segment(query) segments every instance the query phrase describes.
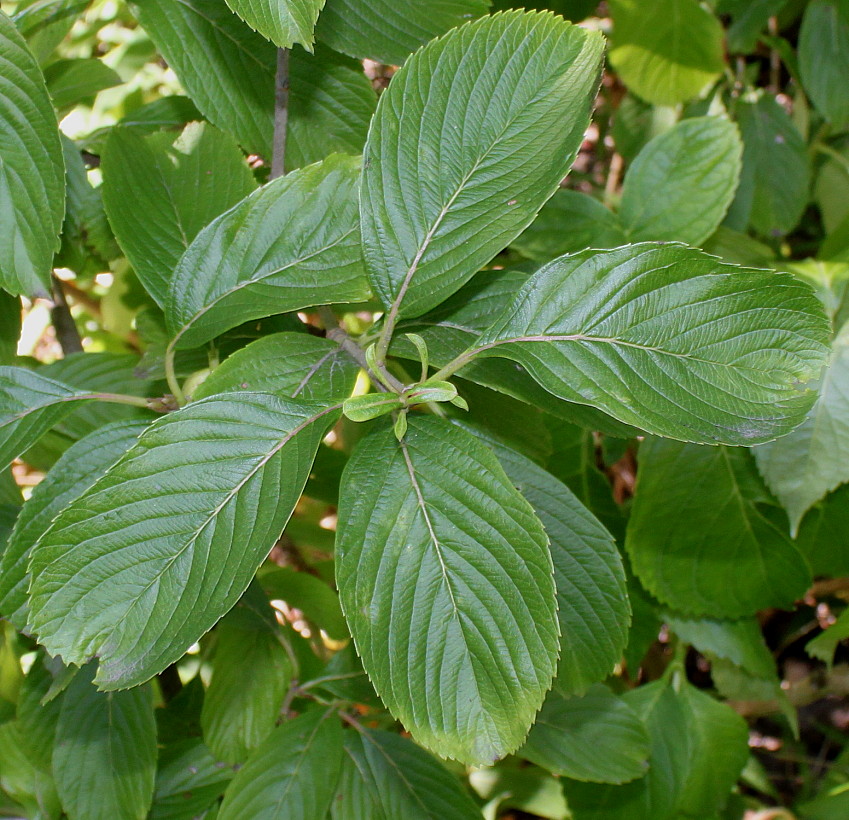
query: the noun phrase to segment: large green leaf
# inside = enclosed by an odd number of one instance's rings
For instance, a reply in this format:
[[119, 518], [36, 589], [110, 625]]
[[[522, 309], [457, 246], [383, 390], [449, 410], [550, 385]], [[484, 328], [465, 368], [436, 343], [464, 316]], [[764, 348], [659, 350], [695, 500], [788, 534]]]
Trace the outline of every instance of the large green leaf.
[[[233, 15], [222, 0], [140, 0], [136, 5], [143, 25], [193, 101], [209, 121], [233, 135], [243, 147], [262, 156], [271, 164], [275, 91], [276, 48]], [[312, 55], [297, 47], [289, 55], [290, 92], [286, 166], [289, 170], [318, 160], [333, 152], [360, 153], [375, 103], [375, 94], [363, 72], [361, 64], [321, 47]], [[187, 41], [198, 46], [190, 50], [185, 47]]]
[[107, 473], [60, 514], [32, 552], [31, 623], [43, 646], [69, 663], [79, 664], [96, 654], [100, 659], [97, 681], [103, 689], [123, 688], [146, 680], [179, 657], [237, 601], [279, 535], [300, 496], [321, 438], [337, 415], [334, 407], [282, 400], [266, 393], [215, 396], [158, 419]]
[[0, 469], [4, 468], [58, 422], [73, 410], [75, 401], [91, 398], [89, 394], [40, 375], [27, 369], [16, 367], [0, 367]]
[[27, 754], [23, 728], [19, 721], [7, 720], [0, 724], [0, 788], [13, 802], [12, 814], [21, 816], [53, 818], [61, 816], [62, 810], [52, 777], [37, 766]]
[[335, 793], [342, 762], [342, 730], [334, 710], [323, 711], [315, 710], [279, 726], [256, 751], [227, 788], [217, 820], [277, 820], [284, 817], [288, 820], [315, 820], [326, 816]]
[[282, 396], [312, 400], [341, 400], [351, 395], [360, 366], [335, 342], [303, 333], [286, 332], [266, 336], [237, 351], [216, 368], [194, 393], [195, 400], [217, 393], [245, 390], [271, 393]]
[[608, 251], [588, 251], [558, 259], [540, 269], [521, 287], [514, 302], [474, 346], [478, 354], [503, 356], [520, 362], [541, 385], [564, 400], [593, 405], [618, 419], [656, 434], [692, 441], [752, 444], [770, 440], [798, 426], [816, 396], [804, 384], [819, 374], [824, 361], [829, 326], [812, 291], [791, 276], [729, 266], [701, 252], [678, 245], [645, 243]]
[[487, 17], [456, 29], [415, 54], [394, 77], [379, 103], [365, 150], [361, 198], [362, 231], [365, 257], [373, 286], [392, 317], [418, 315], [442, 302], [524, 229], [555, 190], [572, 163], [588, 123], [591, 103], [596, 91], [603, 46], [602, 38], [546, 13], [508, 12]]
[[144, 820], [153, 798], [157, 751], [152, 688], [146, 685], [123, 692], [99, 693], [92, 684], [93, 668], [88, 668], [75, 676], [64, 696], [56, 732], [53, 767], [58, 792], [70, 820]]
[[227, 5], [252, 28], [281, 48], [290, 48], [295, 43], [300, 43], [310, 49], [314, 41], [313, 30], [325, 0], [227, 0]]
[[840, 127], [849, 123], [849, 91], [846, 84], [846, 78], [849, 73], [849, 0], [814, 0], [806, 8], [800, 32], [798, 49], [799, 69], [805, 89], [817, 108], [829, 121]]
[[360, 59], [369, 58], [383, 63], [399, 65], [413, 52], [433, 38], [470, 19], [485, 14], [490, 0], [431, 0], [427, 3], [396, 3], [391, 0], [327, 0], [316, 29], [317, 37], [336, 50]]
[[555, 774], [589, 782], [624, 783], [644, 776], [649, 766], [649, 736], [641, 719], [631, 707], [602, 684], [594, 684], [582, 697], [566, 697], [556, 690], [549, 694], [524, 746], [518, 754]]
[[274, 729], [292, 674], [289, 656], [280, 638], [268, 603], [260, 589], [251, 586], [243, 599], [223, 618], [214, 633], [216, 639], [212, 678], [204, 698], [201, 721], [205, 743], [218, 759], [232, 763], [243, 763], [249, 755]]
[[379, 429], [361, 442], [343, 473], [337, 534], [336, 573], [342, 606], [364, 666], [382, 700], [418, 741], [439, 754], [475, 764], [489, 763], [520, 746], [556, 671], [558, 638], [555, 590], [545, 531], [527, 501], [517, 492], [490, 449], [471, 434], [436, 417], [411, 416], [407, 435], [399, 444], [389, 428]]
[[675, 105], [698, 96], [724, 71], [723, 29], [716, 17], [696, 0], [654, 0], [649, 4], [636, 0], [611, 0], [610, 5], [614, 28], [610, 58], [621, 78], [630, 90], [648, 102], [659, 105]]
[[119, 85], [123, 82], [119, 74], [99, 59], [89, 58], [76, 58], [74, 59], [61, 59], [51, 63], [45, 70], [44, 77], [50, 97], [60, 117], [64, 116], [78, 103], [89, 98], [93, 98], [99, 91]]
[[561, 637], [560, 654], [556, 685], [565, 694], [581, 694], [592, 684], [607, 677], [621, 658], [626, 644], [631, 615], [626, 588], [625, 574], [620, 556], [612, 537], [578, 500], [569, 488], [525, 457], [504, 447], [494, 447], [495, 451], [512, 483], [531, 504], [543, 525], [549, 538], [554, 569]]
[[[419, 359], [417, 348], [402, 335], [411, 331], [423, 337], [429, 349], [431, 363], [438, 367], [444, 366], [468, 348], [491, 325], [493, 316], [501, 315], [514, 300], [519, 289], [528, 279], [527, 274], [508, 270], [489, 270], [481, 272], [456, 293], [435, 309], [419, 318], [401, 322], [390, 349], [392, 354], [415, 360]], [[463, 369], [463, 378], [497, 391], [577, 424], [618, 436], [627, 436], [640, 432], [586, 405], [568, 405], [541, 387], [525, 371], [509, 361], [493, 358], [474, 360]]]
[[481, 812], [462, 789], [456, 777], [447, 771], [443, 765], [407, 738], [389, 732], [377, 730], [364, 730], [360, 732], [346, 732], [344, 736], [344, 752], [342, 770], [331, 813], [332, 820], [480, 820]]
[[194, 347], [247, 320], [321, 304], [364, 301], [369, 295], [361, 258], [357, 208], [358, 158], [335, 154], [324, 161], [276, 179], [221, 216], [200, 232], [181, 258], [172, 279], [166, 305], [167, 322], [176, 347]]
[[735, 111], [744, 142], [743, 169], [737, 194], [726, 221], [730, 227], [743, 231], [750, 225], [761, 235], [772, 238], [788, 233], [797, 225], [803, 214], [809, 198], [810, 160], [805, 142], [796, 125], [784, 109], [772, 96], [764, 95], [755, 102], [738, 102]]
[[650, 438], [640, 448], [638, 482], [625, 542], [634, 570], [642, 583], [658, 600], [684, 613], [730, 618], [746, 616], [771, 606], [788, 607], [803, 594], [811, 580], [806, 561], [786, 533], [761, 511], [757, 504], [770, 501], [747, 451], [723, 447], [703, 447]]
[[257, 186], [242, 154], [233, 139], [205, 123], [190, 123], [179, 136], [165, 131], [146, 136], [125, 128], [113, 128], [102, 155], [103, 201], [112, 227], [123, 250], [143, 284], [160, 306], [164, 303], [172, 273], [183, 253], [201, 229], [253, 191]]
[[56, 117], [38, 64], [12, 21], [0, 10], [0, 287], [14, 294], [47, 296], [50, 292], [51, 265], [54, 253], [59, 247], [59, 233], [64, 213], [65, 193], [64, 164]]
[[758, 467], [768, 486], [787, 510], [791, 531], [795, 537], [803, 516], [812, 505], [838, 486], [849, 481], [849, 325], [846, 325], [834, 341], [830, 363], [824, 375], [817, 401], [801, 426], [778, 440], [759, 446], [753, 450]]
[[682, 121], [667, 132], [651, 140], [640, 153], [628, 171], [623, 189], [619, 214], [631, 241], [656, 240], [675, 240], [699, 247], [717, 229], [733, 199], [739, 181], [743, 145], [735, 125], [723, 117], [700, 117]]
[[28, 613], [26, 590], [29, 579], [27, 564], [32, 547], [46, 531], [55, 517], [94, 483], [135, 441], [146, 425], [135, 421], [123, 421], [104, 427], [75, 443], [64, 453], [33, 492], [17, 520], [5, 551], [0, 559], [0, 613], [22, 631], [25, 627]]
[[530, 259], [541, 262], [547, 262], [559, 256], [591, 248], [611, 248], [626, 244], [628, 237], [618, 216], [600, 202], [589, 195], [566, 189], [557, 191], [544, 206], [535, 220], [511, 245], [523, 255]]

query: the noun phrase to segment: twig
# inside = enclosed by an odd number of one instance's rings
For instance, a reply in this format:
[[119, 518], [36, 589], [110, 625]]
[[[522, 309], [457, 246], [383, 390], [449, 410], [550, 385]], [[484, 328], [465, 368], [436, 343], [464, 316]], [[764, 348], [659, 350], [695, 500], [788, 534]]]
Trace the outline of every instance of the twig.
[[270, 178], [274, 179], [285, 175], [285, 160], [288, 120], [289, 84], [289, 49], [282, 48], [277, 51], [277, 65], [275, 87], [275, 102], [273, 148], [271, 171]]
[[74, 353], [83, 352], [82, 341], [77, 327], [69, 308], [61, 280], [52, 275], [52, 291], [54, 304], [51, 310], [51, 318], [55, 329], [56, 335], [65, 356]]
[[[377, 376], [372, 372], [362, 349], [340, 326], [331, 308], [327, 306], [322, 306], [317, 309], [320, 319], [325, 329], [327, 338], [338, 343], [370, 376], [373, 383], [378, 390], [385, 390]], [[406, 387], [383, 367], [380, 374], [395, 392], [402, 393]]]

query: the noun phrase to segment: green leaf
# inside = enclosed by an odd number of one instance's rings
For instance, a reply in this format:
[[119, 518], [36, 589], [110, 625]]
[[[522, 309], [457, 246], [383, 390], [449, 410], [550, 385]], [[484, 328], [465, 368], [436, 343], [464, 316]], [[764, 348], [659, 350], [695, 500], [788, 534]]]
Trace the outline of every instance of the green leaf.
[[343, 764], [336, 795], [331, 808], [331, 819], [336, 820], [480, 820], [481, 813], [461, 787], [456, 777], [447, 771], [443, 765], [407, 738], [382, 730], [363, 730], [359, 732], [345, 732]]
[[123, 421], [106, 426], [75, 443], [65, 452], [36, 488], [22, 510], [0, 561], [0, 612], [21, 631], [25, 629], [28, 615], [27, 588], [29, 577], [27, 566], [32, 547], [46, 531], [55, 517], [100, 478], [136, 440], [146, 425], [135, 421]]
[[761, 34], [767, 27], [769, 18], [779, 13], [783, 7], [787, 5], [788, 0], [721, 0], [716, 5], [716, 13], [731, 14], [732, 21], [727, 31], [728, 48], [730, 52], [747, 54], [754, 51]]
[[295, 43], [300, 43], [310, 49], [314, 42], [313, 30], [325, 0], [227, 0], [227, 5], [253, 29], [281, 48], [290, 48]]
[[[796, 542], [798, 547], [810, 564], [812, 576], [826, 575], [834, 577], [849, 576], [849, 552], [845, 548], [845, 534], [849, 529], [849, 485], [843, 485], [810, 510], [802, 520]], [[777, 511], [781, 526], [784, 526], [784, 515]]]
[[97, 680], [102, 689], [124, 688], [149, 679], [175, 660], [233, 606], [245, 589], [286, 523], [304, 487], [318, 444], [338, 413], [332, 406], [292, 402], [262, 393], [214, 396], [156, 420], [118, 463], [56, 518], [52, 527], [32, 551], [31, 624], [43, 646], [69, 663], [81, 663], [96, 655], [101, 659]]
[[61, 697], [42, 704], [42, 700], [49, 692], [54, 679], [45, 665], [45, 654], [39, 652], [20, 687], [16, 714], [17, 720], [22, 730], [22, 747], [33, 764], [47, 774], [52, 773], [52, 759], [57, 725], [62, 701]]
[[355, 422], [362, 422], [375, 419], [404, 407], [400, 397], [394, 393], [371, 393], [366, 395], [357, 396], [346, 399], [343, 405], [343, 412], [346, 417]]
[[123, 82], [119, 74], [99, 59], [87, 58], [61, 59], [51, 63], [45, 70], [44, 77], [50, 97], [60, 117], [70, 111], [77, 103], [95, 96], [99, 91], [119, 85]]
[[63, 698], [56, 734], [56, 743], [53, 756], [53, 768], [57, 789], [64, 808], [70, 819], [141, 820], [146, 817], [153, 795], [157, 752], [152, 688], [144, 685], [124, 692], [99, 693], [92, 684], [93, 668], [86, 668], [75, 677]]
[[234, 775], [232, 769], [215, 760], [207, 748], [200, 740], [187, 738], [160, 751], [157, 770], [154, 798], [150, 814], [151, 820], [190, 820], [203, 815], [217, 801]]
[[517, 360], [547, 390], [565, 400], [592, 405], [622, 421], [659, 435], [690, 441], [752, 444], [770, 440], [797, 427], [815, 396], [803, 385], [818, 375], [824, 362], [827, 323], [812, 291], [789, 276], [726, 265], [699, 251], [677, 245], [645, 243], [607, 251], [588, 251], [555, 260], [530, 277], [518, 293], [512, 306], [480, 337], [472, 352]]
[[334, 49], [359, 59], [367, 58], [391, 65], [401, 65], [411, 53], [432, 39], [465, 22], [486, 13], [490, 0], [431, 0], [427, 4], [407, 3], [394, 3], [389, 0], [327, 0], [316, 29], [317, 37]]
[[337, 594], [322, 580], [305, 572], [300, 572], [288, 567], [281, 567], [262, 574], [258, 580], [270, 598], [283, 600], [291, 607], [300, 610], [308, 620], [320, 627], [334, 640], [346, 640], [350, 635], [344, 619]]
[[0, 287], [16, 295], [47, 296], [50, 292], [51, 265], [54, 253], [58, 248], [65, 203], [64, 164], [56, 116], [38, 64], [12, 21], [0, 11]]
[[783, 108], [773, 97], [766, 95], [754, 102], [738, 102], [735, 111], [744, 144], [743, 167], [740, 184], [726, 222], [730, 227], [743, 231], [749, 226], [765, 237], [776, 237], [791, 232], [799, 222], [809, 199], [810, 161], [805, 141], [793, 121]]
[[334, 709], [323, 712], [316, 710], [284, 723], [273, 732], [239, 771], [226, 791], [217, 820], [274, 820], [283, 816], [288, 820], [313, 820], [326, 816], [335, 793], [342, 762], [342, 730]]
[[709, 448], [650, 438], [640, 448], [638, 481], [627, 533], [626, 547], [639, 580], [657, 599], [683, 613], [729, 618], [749, 616], [766, 607], [791, 607], [795, 599], [803, 595], [811, 580], [808, 564], [785, 532], [762, 513], [757, 504], [769, 501], [749, 454], [744, 450], [721, 447]]
[[631, 613], [625, 585], [625, 575], [620, 556], [612, 537], [566, 486], [522, 455], [503, 447], [495, 447], [495, 452], [512, 483], [530, 503], [542, 523], [549, 538], [554, 570], [561, 638], [556, 686], [564, 694], [583, 694], [589, 685], [608, 676], [621, 658], [627, 639]]
[[565, 697], [556, 690], [550, 693], [531, 731], [526, 744], [518, 754], [555, 774], [583, 781], [613, 783], [624, 783], [644, 776], [649, 766], [649, 737], [644, 724], [631, 707], [602, 684], [594, 684], [582, 697]]
[[846, 609], [832, 625], [812, 640], [808, 642], [805, 648], [809, 655], [822, 661], [831, 667], [838, 644], [842, 641], [849, 639], [849, 609]]
[[758, 467], [768, 486], [787, 510], [792, 535], [796, 537], [802, 517], [812, 505], [838, 486], [849, 481], [849, 325], [846, 325], [833, 343], [831, 360], [822, 380], [817, 400], [802, 425], [786, 436], [753, 449]]
[[240, 602], [222, 620], [215, 630], [215, 653], [212, 664], [212, 678], [204, 698], [201, 721], [205, 743], [217, 758], [230, 763], [243, 763], [274, 729], [292, 676], [291, 662], [279, 635], [266, 599], [261, 591], [252, 587]]
[[546, 534], [532, 509], [508, 479], [492, 451], [471, 434], [434, 416], [410, 415], [406, 438], [399, 444], [388, 428], [379, 429], [361, 442], [343, 473], [337, 532], [336, 573], [341, 603], [363, 664], [383, 702], [421, 744], [444, 756], [472, 764], [490, 763], [521, 745], [556, 671], [558, 639], [555, 591]]
[[[444, 366], [470, 347], [491, 324], [493, 316], [500, 315], [514, 300], [519, 289], [528, 279], [527, 275], [516, 271], [499, 270], [481, 272], [439, 307], [419, 318], [400, 323], [398, 328], [400, 332], [413, 330], [426, 340], [432, 363], [438, 367]], [[638, 434], [638, 430], [613, 419], [591, 407], [566, 404], [541, 387], [521, 368], [512, 362], [493, 358], [474, 360], [462, 370], [463, 378], [485, 386], [552, 414], [593, 429], [620, 436]], [[389, 350], [392, 354], [415, 360], [419, 357], [416, 348], [405, 338], [396, 334]]]
[[232, 392], [243, 390], [272, 393], [281, 397], [300, 398], [308, 400], [343, 400], [352, 392], [360, 367], [336, 342], [302, 333], [286, 332], [266, 336], [235, 352], [208, 376], [194, 392], [193, 398], [198, 399], [217, 393]]
[[25, 809], [27, 817], [40, 818], [53, 818], [61, 816], [62, 811], [52, 777], [43, 771], [30, 759], [25, 750], [24, 729], [19, 721], [8, 720], [0, 724], [0, 789], [16, 803], [11, 814], [20, 816]]
[[610, 7], [614, 25], [610, 59], [625, 85], [644, 100], [657, 105], [674, 105], [700, 96], [724, 69], [723, 29], [716, 17], [696, 0], [654, 0], [649, 4], [634, 0], [611, 0]]
[[846, 77], [849, 72], [849, 0], [814, 0], [806, 7], [800, 32], [798, 50], [799, 68], [805, 89], [816, 107], [828, 121], [837, 126], [849, 124], [849, 91], [846, 86]]
[[123, 127], [113, 128], [102, 155], [103, 200], [110, 222], [122, 249], [145, 287], [160, 306], [164, 304], [173, 271], [182, 255], [201, 229], [253, 191], [256, 183], [241, 151], [230, 137], [205, 123], [191, 123], [178, 135], [162, 131], [146, 137]]
[[611, 248], [626, 244], [629, 239], [617, 215], [591, 196], [573, 190], [563, 189], [557, 191], [543, 207], [538, 216], [524, 232], [511, 243], [512, 247], [528, 258], [540, 262], [547, 262], [561, 255], [591, 248]]
[[181, 348], [197, 346], [248, 320], [322, 304], [365, 301], [370, 296], [363, 272], [358, 232], [357, 197], [359, 158], [335, 154], [324, 161], [272, 181], [203, 229], [184, 253], [174, 273], [166, 304], [166, 314], [174, 345]]
[[[589, 122], [590, 105], [596, 91], [603, 46], [602, 38], [547, 13], [508, 12], [487, 17], [460, 27], [422, 49], [395, 74], [388, 90], [381, 96], [365, 150], [361, 197], [363, 248], [372, 285], [392, 317], [420, 315], [452, 294], [529, 224], [570, 168]], [[457, 128], [444, 129], [444, 122], [460, 123]]]
[[4, 468], [58, 422], [73, 410], [74, 401], [92, 397], [87, 394], [26, 369], [17, 367], [0, 367], [0, 469]]
[[22, 309], [20, 299], [0, 289], [0, 365], [10, 365], [15, 360], [19, 338], [21, 334], [21, 319]]
[[[139, 20], [204, 116], [218, 127], [230, 133], [245, 149], [263, 156], [271, 164], [277, 51], [273, 44], [248, 28], [221, 2], [210, 3], [203, 0], [140, 0], [137, 4]], [[359, 63], [319, 46], [314, 56], [296, 47], [289, 54], [290, 94], [286, 165], [288, 170], [318, 161], [333, 152], [360, 153], [377, 98]], [[186, 42], [197, 43], [197, 48], [185, 49]]]
[[675, 240], [699, 247], [716, 230], [729, 208], [739, 181], [743, 145], [735, 125], [725, 118], [712, 116], [684, 120], [665, 133], [656, 137], [645, 146], [629, 169], [624, 184], [619, 215], [631, 241], [656, 240]]

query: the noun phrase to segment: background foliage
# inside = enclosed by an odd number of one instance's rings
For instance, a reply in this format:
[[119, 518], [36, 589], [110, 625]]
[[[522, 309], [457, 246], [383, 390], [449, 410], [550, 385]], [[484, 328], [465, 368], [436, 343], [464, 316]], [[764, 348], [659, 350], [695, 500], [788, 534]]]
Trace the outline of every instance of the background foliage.
[[849, 816], [849, 583], [849, 0], [553, 0], [523, 5], [564, 16], [507, 12], [509, 0], [135, 0], [4, 0], [0, 17], [0, 753], [0, 816], [43, 818], [513, 818], [665, 820], [788, 817], [835, 820]]

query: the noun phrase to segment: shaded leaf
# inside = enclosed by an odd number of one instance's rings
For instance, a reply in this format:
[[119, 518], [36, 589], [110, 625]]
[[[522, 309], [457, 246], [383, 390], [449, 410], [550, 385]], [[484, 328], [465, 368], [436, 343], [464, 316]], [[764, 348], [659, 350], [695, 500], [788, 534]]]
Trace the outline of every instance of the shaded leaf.
[[840, 126], [849, 123], [849, 91], [846, 86], [846, 77], [849, 72], [849, 2], [845, 0], [814, 0], [806, 7], [799, 36], [798, 52], [799, 68], [805, 89], [817, 108], [828, 121]]

